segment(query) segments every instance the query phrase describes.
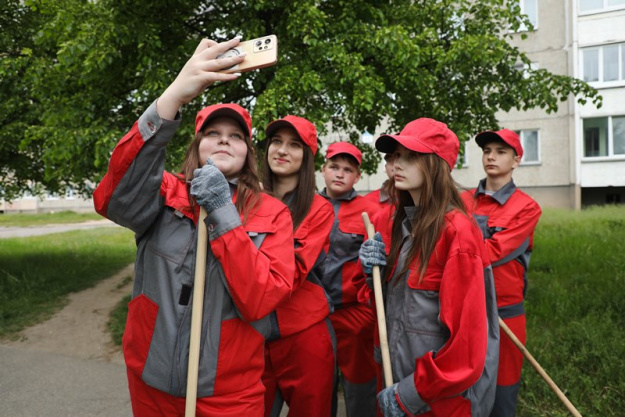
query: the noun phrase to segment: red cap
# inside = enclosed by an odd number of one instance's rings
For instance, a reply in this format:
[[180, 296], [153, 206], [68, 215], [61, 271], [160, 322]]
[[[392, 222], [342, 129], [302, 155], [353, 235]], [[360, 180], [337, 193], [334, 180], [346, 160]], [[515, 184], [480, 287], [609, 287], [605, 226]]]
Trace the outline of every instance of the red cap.
[[493, 141], [502, 141], [508, 145], [513, 148], [517, 156], [522, 157], [523, 155], [523, 149], [520, 140], [519, 135], [513, 131], [507, 129], [503, 129], [498, 131], [485, 131], [478, 134], [475, 139], [478, 145], [483, 148], [486, 143]]
[[408, 149], [421, 153], [433, 153], [446, 161], [452, 171], [457, 159], [459, 148], [459, 141], [455, 133], [448, 128], [446, 124], [429, 118], [419, 118], [407, 124], [399, 135], [383, 135], [378, 138], [375, 143], [376, 148], [380, 151], [386, 153], [394, 151], [397, 142]]
[[197, 134], [203, 127], [209, 121], [219, 117], [228, 117], [237, 121], [241, 126], [246, 134], [251, 138], [252, 134], [252, 124], [250, 115], [245, 109], [237, 104], [231, 103], [225, 104], [217, 104], [206, 107], [197, 113], [195, 124], [195, 133]]
[[266, 137], [269, 138], [279, 129], [285, 127], [293, 128], [297, 133], [302, 141], [312, 150], [313, 155], [317, 153], [318, 148], [317, 137], [317, 131], [315, 125], [308, 120], [304, 118], [292, 115], [289, 115], [283, 118], [273, 121], [266, 128]]
[[339, 154], [347, 154], [353, 156], [357, 161], [359, 166], [361, 164], [362, 154], [360, 150], [354, 145], [350, 143], [346, 142], [335, 142], [328, 146], [326, 154], [326, 158], [329, 159]]

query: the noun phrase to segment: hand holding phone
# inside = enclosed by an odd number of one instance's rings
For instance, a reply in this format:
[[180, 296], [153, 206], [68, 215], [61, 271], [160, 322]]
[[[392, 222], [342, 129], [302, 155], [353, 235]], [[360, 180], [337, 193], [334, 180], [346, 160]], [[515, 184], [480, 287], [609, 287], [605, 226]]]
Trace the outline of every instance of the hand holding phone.
[[216, 59], [231, 57], [240, 55], [246, 53], [245, 59], [240, 64], [227, 68], [223, 69], [217, 72], [230, 73], [238, 73], [247, 72], [255, 69], [267, 67], [273, 65], [277, 62], [277, 56], [278, 44], [276, 35], [270, 35], [258, 38], [239, 43], [236, 47], [228, 50], [222, 54], [218, 55]]

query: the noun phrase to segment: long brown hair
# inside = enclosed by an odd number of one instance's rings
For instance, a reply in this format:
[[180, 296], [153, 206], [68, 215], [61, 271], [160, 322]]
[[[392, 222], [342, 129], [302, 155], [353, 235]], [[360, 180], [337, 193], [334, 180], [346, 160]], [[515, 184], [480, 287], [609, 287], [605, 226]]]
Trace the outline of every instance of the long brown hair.
[[[302, 142], [303, 154], [302, 164], [300, 168], [298, 183], [294, 190], [284, 195], [282, 200], [288, 207], [290, 211], [293, 223], [293, 230], [297, 229], [310, 210], [316, 190], [315, 173], [314, 156], [310, 147], [298, 138]], [[273, 193], [274, 183], [276, 179], [276, 175], [270, 169], [268, 161], [268, 150], [271, 143], [271, 137], [266, 140], [265, 152], [263, 160], [262, 177], [263, 186], [266, 191]]]
[[[443, 159], [434, 154], [419, 154], [415, 161], [423, 173], [424, 181], [418, 204], [419, 212], [411, 221], [412, 227], [412, 243], [408, 252], [407, 260], [399, 274], [395, 274], [398, 281], [415, 261], [418, 262], [418, 272], [420, 280], [423, 279], [436, 244], [444, 227], [446, 213], [453, 208], [467, 215], [456, 183], [453, 179], [448, 165]], [[386, 268], [385, 279], [390, 279], [394, 271], [394, 267], [398, 261], [402, 242], [402, 224], [406, 216], [405, 207], [414, 206], [414, 201], [408, 191], [398, 190], [393, 182], [390, 188], [391, 195], [397, 196], [398, 200], [395, 216], [392, 227], [391, 246], [388, 263], [390, 267]]]
[[[237, 200], [235, 205], [239, 213], [244, 215], [243, 223], [245, 224], [251, 211], [255, 208], [260, 201], [261, 188], [257, 168], [255, 149], [249, 136], [244, 135], [247, 148], [246, 160], [238, 176], [237, 191]], [[187, 183], [187, 192], [189, 192], [190, 182], [194, 176], [194, 170], [202, 167], [205, 161], [200, 161], [199, 150], [199, 145], [204, 135], [204, 129], [199, 131], [187, 149], [186, 154], [181, 169], [181, 176], [178, 177]], [[189, 193], [189, 203], [192, 208], [197, 204]]]

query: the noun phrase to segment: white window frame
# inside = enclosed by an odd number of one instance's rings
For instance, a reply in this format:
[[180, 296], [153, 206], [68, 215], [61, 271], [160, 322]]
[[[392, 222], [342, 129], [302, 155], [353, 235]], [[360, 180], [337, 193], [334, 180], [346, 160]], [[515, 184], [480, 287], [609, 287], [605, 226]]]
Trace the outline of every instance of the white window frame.
[[[530, 1], [534, 3], [534, 8], [536, 11], [535, 22], [530, 19], [530, 21], [533, 25], [533, 29], [536, 30], [539, 28], [538, 9], [539, 5], [539, 1], [537, 0], [518, 0], [519, 5], [521, 9], [521, 13], [526, 15], [525, 11], [527, 8], [526, 3]], [[521, 25], [518, 30], [518, 32], [525, 32], [529, 30], [525, 25]]]
[[[580, 59], [579, 68], [581, 76], [580, 78], [585, 79], [584, 67], [585, 61], [585, 52], [587, 51], [598, 50], [597, 58], [598, 60], [598, 81], [587, 81], [588, 83], [597, 88], [612, 86], [625, 85], [625, 68], [623, 56], [625, 53], [625, 43], [611, 43], [613, 44], [608, 44], [589, 47], [581, 48], [582, 54], [582, 59]], [[618, 80], [604, 81], [604, 59], [603, 59], [605, 47], [615, 46], [615, 45], [619, 46], [617, 59], [618, 71]]]
[[608, 11], [613, 11], [623, 9], [625, 9], [625, 4], [621, 5], [609, 6], [609, 0], [603, 0], [602, 4], [599, 8], [587, 10], [582, 11], [581, 8], [580, 1], [578, 0], [577, 5], [578, 15], [585, 15], [605, 12]]
[[[582, 161], [621, 160], [625, 160], [625, 154], [614, 154], [614, 143], [613, 120], [614, 117], [625, 117], [625, 115], [609, 115], [611, 116], [590, 117], [581, 119], [582, 145]], [[584, 130], [584, 119], [607, 119], [607, 155], [593, 156], [586, 156], [585, 154], [586, 138]]]
[[[524, 150], [524, 154], [521, 159], [520, 166], [542, 165], [541, 154], [541, 137], [539, 129], [519, 129], [514, 131], [520, 136], [521, 144]], [[527, 154], [525, 151], [528, 147], [526, 143], [526, 132], [536, 132], [537, 141], [536, 146], [537, 160], [528, 161], [525, 159]]]

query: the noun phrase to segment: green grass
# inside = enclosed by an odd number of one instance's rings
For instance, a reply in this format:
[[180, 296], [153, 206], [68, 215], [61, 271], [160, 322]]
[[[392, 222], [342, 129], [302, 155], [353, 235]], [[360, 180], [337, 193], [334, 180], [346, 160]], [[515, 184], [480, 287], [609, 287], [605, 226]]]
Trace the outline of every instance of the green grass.
[[103, 218], [95, 212], [91, 213], [79, 213], [71, 211], [59, 211], [61, 212], [32, 214], [21, 213], [11, 214], [0, 214], [0, 227], [24, 227], [48, 224], [71, 223], [78, 223], [93, 220], [102, 220]]
[[0, 338], [14, 338], [21, 329], [45, 320], [65, 305], [69, 293], [86, 289], [111, 276], [125, 266], [133, 262], [135, 255], [135, 246], [132, 232], [119, 228], [99, 228], [33, 237], [0, 239]]
[[107, 326], [111, 334], [114, 343], [121, 346], [122, 342], [122, 338], [124, 331], [126, 319], [128, 312], [128, 304], [131, 298], [131, 293], [122, 298], [111, 313]]
[[[625, 206], [591, 207], [580, 212], [556, 210], [545, 210], [536, 230], [533, 254], [528, 275], [529, 285], [526, 301], [528, 335], [527, 348], [582, 415], [595, 416], [622, 416], [625, 409], [625, 295]], [[527, 360], [524, 365], [521, 391], [519, 397], [519, 416], [570, 416], [564, 406]]]

